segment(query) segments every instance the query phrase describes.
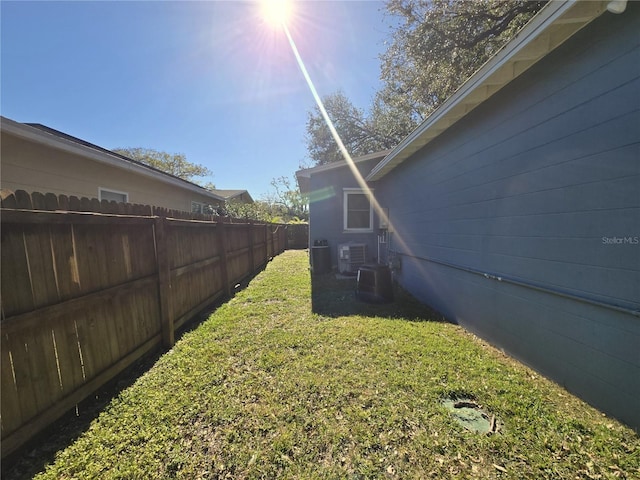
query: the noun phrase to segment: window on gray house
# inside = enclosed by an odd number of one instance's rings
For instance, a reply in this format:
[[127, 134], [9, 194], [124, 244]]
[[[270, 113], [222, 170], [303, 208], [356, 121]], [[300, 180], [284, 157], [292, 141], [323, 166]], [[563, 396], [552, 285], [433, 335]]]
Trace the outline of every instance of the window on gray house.
[[372, 231], [372, 223], [373, 219], [371, 202], [369, 193], [361, 189], [345, 189], [344, 194], [344, 230], [355, 232], [368, 232]]

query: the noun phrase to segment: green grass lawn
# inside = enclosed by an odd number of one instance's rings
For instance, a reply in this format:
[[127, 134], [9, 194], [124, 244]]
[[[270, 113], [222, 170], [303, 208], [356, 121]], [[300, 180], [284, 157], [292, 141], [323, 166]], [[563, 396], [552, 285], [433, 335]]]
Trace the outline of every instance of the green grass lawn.
[[[559, 478], [640, 478], [640, 440], [633, 432], [454, 325], [438, 321], [437, 316], [400, 292], [395, 303], [379, 307], [355, 302], [352, 281], [336, 281], [330, 276], [315, 280], [312, 296], [306, 251], [288, 251], [278, 257], [242, 291], [182, 339], [147, 372], [112, 401], [100, 416], [36, 478], [185, 478], [478, 478]], [[451, 394], [470, 397], [498, 420], [499, 432], [490, 435], [471, 432], [460, 426], [442, 404], [442, 399]]]

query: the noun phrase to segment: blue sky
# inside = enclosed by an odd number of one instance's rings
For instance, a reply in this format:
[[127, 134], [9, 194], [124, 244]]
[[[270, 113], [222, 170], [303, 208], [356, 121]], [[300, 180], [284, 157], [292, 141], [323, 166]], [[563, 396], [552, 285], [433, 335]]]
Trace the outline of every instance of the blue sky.
[[[16, 121], [41, 123], [106, 148], [141, 147], [186, 154], [188, 160], [208, 166], [214, 173], [210, 179], [221, 189], [247, 189], [255, 199], [272, 190], [271, 179], [282, 176], [292, 177], [307, 155], [304, 137], [307, 112], [313, 108], [314, 101], [284, 35], [265, 23], [257, 2], [224, 1], [180, 2], [176, 1], [118, 2], [17, 2], [1, 1], [1, 88], [0, 107], [2, 115]], [[288, 26], [320, 96], [342, 90], [356, 106], [366, 109], [379, 85], [379, 57], [390, 34], [390, 20], [381, 1], [295, 1], [295, 13]]]

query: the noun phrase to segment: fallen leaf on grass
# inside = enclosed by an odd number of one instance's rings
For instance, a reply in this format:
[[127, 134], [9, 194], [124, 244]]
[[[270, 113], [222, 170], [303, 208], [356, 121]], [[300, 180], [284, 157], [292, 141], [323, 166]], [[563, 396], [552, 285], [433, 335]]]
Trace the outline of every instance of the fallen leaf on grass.
[[502, 472], [506, 473], [507, 471], [508, 470], [504, 467], [496, 464], [493, 464], [493, 467]]

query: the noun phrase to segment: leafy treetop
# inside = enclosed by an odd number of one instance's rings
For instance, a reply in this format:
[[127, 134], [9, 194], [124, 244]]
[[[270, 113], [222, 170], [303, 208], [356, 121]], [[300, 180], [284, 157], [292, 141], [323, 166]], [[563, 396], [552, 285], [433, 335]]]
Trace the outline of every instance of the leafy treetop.
[[[548, 1], [506, 0], [386, 0], [386, 11], [399, 20], [394, 28], [387, 49], [381, 56], [381, 79], [384, 85], [376, 94], [368, 113], [355, 107], [343, 93], [339, 91], [324, 98], [325, 107], [350, 154], [356, 156], [394, 147], [443, 102], [456, 91], [458, 87], [507, 42], [545, 5]], [[306, 140], [309, 157], [317, 166], [339, 160], [341, 155], [317, 107], [308, 114]]]
[[[172, 154], [165, 152], [147, 148], [119, 148], [113, 150], [114, 152], [128, 157], [162, 171], [188, 181], [194, 181], [194, 177], [204, 177], [214, 173], [205, 166], [187, 161], [186, 156], [180, 153]], [[203, 186], [208, 189], [216, 188], [213, 184], [209, 183]]]

